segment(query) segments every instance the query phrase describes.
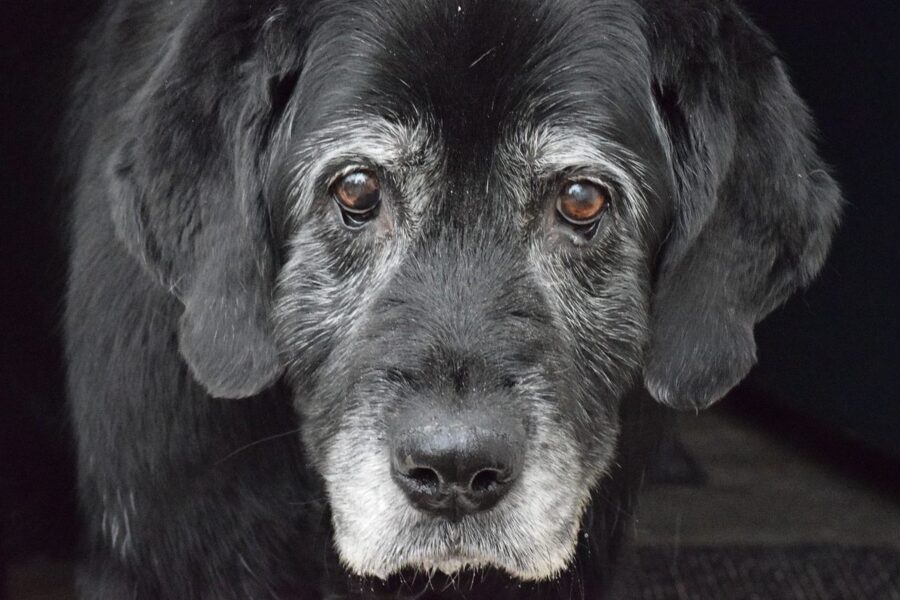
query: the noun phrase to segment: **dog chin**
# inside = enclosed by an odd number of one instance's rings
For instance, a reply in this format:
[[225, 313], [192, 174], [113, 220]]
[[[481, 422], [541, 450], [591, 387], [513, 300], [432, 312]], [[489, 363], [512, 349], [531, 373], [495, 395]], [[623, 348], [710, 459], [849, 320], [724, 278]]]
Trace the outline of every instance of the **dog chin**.
[[[574, 552], [570, 552], [568, 556], [554, 564], [550, 563], [543, 565], [532, 565], [530, 569], [523, 569], [522, 565], [518, 565], [496, 556], [471, 556], [459, 555], [443, 557], [427, 560], [422, 560], [406, 566], [419, 572], [428, 574], [437, 572], [451, 577], [465, 571], [473, 571], [494, 570], [502, 572], [512, 578], [525, 582], [535, 582], [555, 579], [562, 572], [568, 567]], [[396, 569], [394, 574], [402, 570]]]
[[429, 576], [438, 573], [451, 577], [466, 571], [474, 572], [491, 570], [501, 572], [514, 579], [526, 582], [553, 580], [569, 567], [575, 552], [580, 519], [576, 519], [557, 538], [552, 545], [545, 544], [540, 549], [534, 545], [519, 548], [513, 540], [495, 540], [489, 544], [464, 544], [448, 548], [447, 544], [431, 543], [413, 544], [404, 548], [401, 542], [387, 558], [383, 555], [376, 559], [358, 554], [358, 546], [347, 540], [336, 539], [340, 556], [345, 568], [358, 576], [386, 580], [393, 576], [411, 571]]
[[507, 558], [495, 556], [483, 556], [469, 555], [464, 553], [447, 555], [421, 556], [401, 560], [392, 565], [385, 565], [376, 571], [370, 570], [354, 573], [360, 576], [386, 580], [395, 575], [410, 571], [430, 576], [436, 573], [452, 577], [464, 572], [475, 572], [491, 570], [501, 572], [514, 579], [524, 582], [536, 582], [554, 579], [567, 569], [574, 551], [566, 556], [547, 564], [525, 566], [515, 563]]

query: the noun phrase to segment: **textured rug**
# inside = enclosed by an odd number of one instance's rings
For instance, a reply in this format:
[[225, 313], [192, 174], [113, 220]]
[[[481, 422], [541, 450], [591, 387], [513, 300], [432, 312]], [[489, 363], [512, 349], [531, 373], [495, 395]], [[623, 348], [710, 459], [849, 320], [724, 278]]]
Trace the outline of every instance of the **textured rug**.
[[628, 600], [900, 600], [900, 550], [832, 545], [810, 546], [718, 547], [684, 547], [678, 548], [642, 547], [637, 549], [637, 568], [625, 578], [621, 597]]

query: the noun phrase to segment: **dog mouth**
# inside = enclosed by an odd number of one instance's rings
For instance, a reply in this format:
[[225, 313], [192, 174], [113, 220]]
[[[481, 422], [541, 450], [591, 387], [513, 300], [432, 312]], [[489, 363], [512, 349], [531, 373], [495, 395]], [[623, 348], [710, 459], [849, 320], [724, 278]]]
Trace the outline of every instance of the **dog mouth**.
[[372, 574], [383, 581], [398, 573], [411, 572], [431, 577], [438, 574], [452, 577], [466, 571], [499, 570], [513, 577], [522, 578], [522, 574], [517, 569], [507, 558], [491, 555], [480, 555], [470, 549], [456, 548], [440, 554], [429, 554], [426, 549], [421, 552], [411, 551], [409, 557], [399, 563], [389, 572], [380, 576]]
[[[507, 569], [498, 566], [492, 562], [480, 563], [467, 559], [452, 558], [452, 559], [407, 566], [384, 578], [352, 576], [349, 581], [350, 589], [359, 590], [365, 597], [384, 599], [390, 598], [411, 600], [415, 598], [432, 597], [428, 591], [440, 593], [449, 592], [455, 597], [469, 597], [465, 594], [486, 585], [492, 588], [508, 589], [512, 586], [522, 590], [541, 585], [546, 582], [535, 578], [526, 580]], [[562, 577], [559, 573], [554, 579]]]

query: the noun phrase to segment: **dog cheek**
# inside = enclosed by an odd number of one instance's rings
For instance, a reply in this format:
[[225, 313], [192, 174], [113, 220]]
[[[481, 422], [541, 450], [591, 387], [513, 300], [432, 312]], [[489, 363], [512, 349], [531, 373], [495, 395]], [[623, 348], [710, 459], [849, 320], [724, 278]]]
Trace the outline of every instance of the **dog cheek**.
[[338, 432], [338, 424], [346, 411], [351, 389], [359, 376], [360, 352], [367, 346], [360, 342], [372, 306], [380, 290], [393, 274], [400, 247], [385, 245], [368, 253], [364, 243], [349, 244], [340, 236], [323, 225], [312, 223], [297, 232], [291, 243], [289, 256], [279, 276], [274, 309], [276, 338], [290, 385], [294, 391], [294, 406], [309, 433], [304, 435], [308, 448], [321, 455], [328, 439]]
[[275, 300], [275, 326], [277, 343], [289, 376], [296, 387], [310, 388], [338, 342], [347, 336], [353, 322], [358, 319], [363, 303], [360, 299], [368, 274], [368, 264], [323, 224], [310, 223], [297, 232], [291, 241], [288, 259], [279, 274]]
[[339, 284], [329, 273], [327, 259], [320, 250], [309, 243], [303, 253], [295, 252], [284, 267], [280, 276], [275, 301], [275, 320], [276, 338], [280, 352], [287, 367], [287, 374], [296, 387], [306, 387], [332, 349], [335, 337], [327, 334], [330, 324], [333, 331], [336, 317], [331, 310]]
[[554, 327], [564, 340], [556, 360], [567, 366], [564, 377], [558, 382], [560, 401], [573, 426], [586, 470], [600, 476], [614, 451], [619, 427], [619, 407], [621, 400], [638, 382], [648, 330], [649, 272], [636, 243], [632, 243], [622, 236], [582, 261], [568, 260], [542, 249], [533, 252], [532, 260], [542, 292], [551, 308]]
[[544, 252], [535, 253], [533, 260], [542, 291], [547, 297], [547, 305], [551, 307], [555, 326], [565, 336], [570, 355], [567, 359], [576, 370], [580, 381], [569, 382], [579, 386], [585, 386], [609, 399], [621, 397], [633, 386], [643, 359], [643, 350], [647, 337], [649, 314], [649, 274], [636, 245], [622, 239], [602, 249], [603, 257], [592, 256], [580, 261], [570, 260]]

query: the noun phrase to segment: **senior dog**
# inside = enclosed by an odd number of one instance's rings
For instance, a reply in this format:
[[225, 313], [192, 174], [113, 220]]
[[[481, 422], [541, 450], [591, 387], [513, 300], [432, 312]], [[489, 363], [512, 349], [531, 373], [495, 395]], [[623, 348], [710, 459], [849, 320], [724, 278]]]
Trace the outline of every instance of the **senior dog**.
[[68, 137], [74, 186], [66, 325], [69, 386], [89, 552], [78, 581], [84, 599], [391, 598], [603, 598], [609, 585], [661, 405], [698, 410], [717, 400], [742, 378], [755, 362], [754, 325], [820, 269], [839, 215], [840, 194], [811, 142], [812, 123], [768, 40], [730, 0], [292, 0], [123, 0], [106, 5], [85, 44]]

